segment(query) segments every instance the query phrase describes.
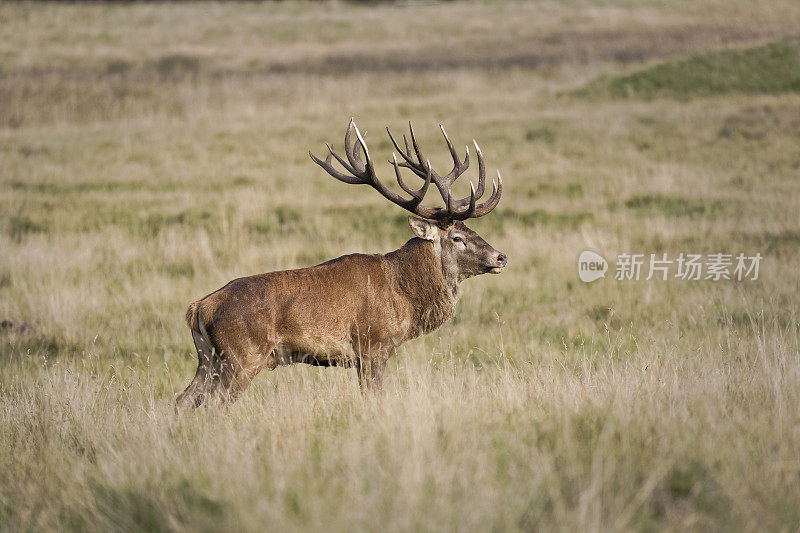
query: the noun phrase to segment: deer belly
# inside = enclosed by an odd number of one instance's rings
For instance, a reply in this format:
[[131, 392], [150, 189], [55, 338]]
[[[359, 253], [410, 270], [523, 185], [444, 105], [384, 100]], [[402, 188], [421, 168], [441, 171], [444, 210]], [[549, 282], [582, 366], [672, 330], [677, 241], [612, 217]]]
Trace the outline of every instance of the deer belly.
[[316, 366], [350, 366], [355, 356], [350, 343], [324, 343], [312, 344], [293, 342], [281, 343], [275, 348], [274, 355], [277, 365], [288, 365], [296, 363], [304, 363]]

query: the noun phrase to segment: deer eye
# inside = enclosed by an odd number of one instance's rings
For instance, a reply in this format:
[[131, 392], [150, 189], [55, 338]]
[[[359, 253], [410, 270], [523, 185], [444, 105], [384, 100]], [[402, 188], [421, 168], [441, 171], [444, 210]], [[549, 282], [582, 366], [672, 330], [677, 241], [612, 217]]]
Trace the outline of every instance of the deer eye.
[[459, 236], [455, 236], [451, 239], [455, 242], [459, 243], [463, 242], [463, 239]]

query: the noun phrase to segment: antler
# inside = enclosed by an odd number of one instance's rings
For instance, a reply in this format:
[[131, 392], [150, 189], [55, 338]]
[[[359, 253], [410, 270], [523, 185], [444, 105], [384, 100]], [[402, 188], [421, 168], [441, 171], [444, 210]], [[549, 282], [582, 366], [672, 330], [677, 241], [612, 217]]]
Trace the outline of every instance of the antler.
[[[368, 184], [390, 201], [419, 216], [445, 223], [483, 216], [489, 213], [499, 202], [502, 192], [502, 179], [499, 172], [497, 182], [493, 182], [493, 193], [486, 202], [475, 204], [485, 191], [485, 166], [482, 154], [476, 142], [473, 139], [478, 159], [478, 189], [470, 182], [470, 197], [456, 200], [452, 198], [450, 191], [451, 185], [469, 168], [469, 151], [468, 146], [463, 163], [459, 158], [443, 127], [440, 126], [454, 163], [452, 170], [446, 175], [442, 177], [433, 170], [428, 159], [424, 158], [416, 140], [411, 123], [409, 127], [414, 154], [404, 134], [405, 150], [401, 149], [388, 129], [387, 134], [404, 161], [399, 162], [394, 154], [391, 163], [394, 168], [398, 186], [413, 198], [406, 199], [388, 189], [377, 177], [365, 142], [352, 118], [346, 130], [344, 143], [346, 160], [333, 151], [331, 146], [327, 145], [329, 153], [324, 161], [319, 159], [309, 152], [312, 159], [334, 178], [349, 184]], [[431, 208], [420, 205], [432, 181], [435, 185], [445, 203], [444, 207]], [[408, 168], [417, 176], [424, 180], [422, 187], [416, 190], [408, 186], [401, 177], [400, 167]], [[336, 159], [349, 174], [342, 173], [333, 166], [332, 158]], [[351, 130], [355, 130], [359, 143], [350, 143]], [[359, 151], [364, 153], [364, 162], [360, 158]]]

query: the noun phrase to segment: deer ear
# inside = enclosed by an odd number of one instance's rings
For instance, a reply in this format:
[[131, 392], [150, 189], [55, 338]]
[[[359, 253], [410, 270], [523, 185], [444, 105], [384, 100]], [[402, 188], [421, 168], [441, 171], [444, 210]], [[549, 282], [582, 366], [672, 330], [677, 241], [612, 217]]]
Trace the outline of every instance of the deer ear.
[[439, 237], [437, 225], [433, 222], [415, 217], [409, 216], [408, 219], [409, 224], [414, 234], [421, 239], [432, 241], [436, 241]]

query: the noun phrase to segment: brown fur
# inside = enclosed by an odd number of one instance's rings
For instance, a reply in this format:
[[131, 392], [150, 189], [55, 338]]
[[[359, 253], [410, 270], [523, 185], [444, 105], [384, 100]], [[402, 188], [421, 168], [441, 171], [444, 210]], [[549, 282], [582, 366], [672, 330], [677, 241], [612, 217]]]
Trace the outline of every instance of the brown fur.
[[[362, 387], [380, 386], [386, 361], [401, 343], [436, 329], [454, 315], [460, 280], [485, 271], [505, 259], [461, 222], [442, 230], [430, 222], [423, 222], [433, 239], [413, 238], [399, 249], [384, 255], [352, 254], [309, 268], [266, 273], [237, 279], [189, 306], [186, 316], [198, 353], [199, 364], [194, 380], [178, 398], [178, 405], [199, 405], [203, 403], [222, 403], [235, 399], [261, 369], [302, 362], [322, 366], [356, 366]], [[448, 250], [448, 239], [451, 232], [457, 232], [473, 249], [459, 254]], [[465, 264], [462, 256], [473, 258]]]

